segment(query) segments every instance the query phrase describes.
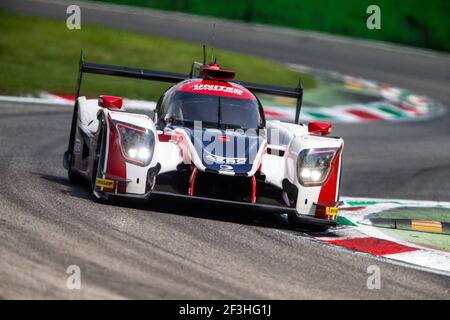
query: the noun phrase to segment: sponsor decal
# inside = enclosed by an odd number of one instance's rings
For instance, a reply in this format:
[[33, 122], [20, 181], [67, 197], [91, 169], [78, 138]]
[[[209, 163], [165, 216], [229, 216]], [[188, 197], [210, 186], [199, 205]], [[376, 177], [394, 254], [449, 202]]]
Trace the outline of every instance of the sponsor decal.
[[[201, 121], [194, 121], [194, 129], [185, 129], [190, 136], [195, 152], [199, 159], [206, 168], [217, 172], [221, 170], [220, 165], [229, 165], [233, 166], [233, 172], [240, 173], [247, 173], [257, 168], [253, 166], [255, 161], [259, 162], [263, 151], [262, 146], [265, 142], [265, 137], [261, 135], [254, 129], [245, 130], [241, 129], [234, 130], [228, 129], [226, 131], [221, 129], [203, 128]], [[229, 140], [230, 141], [222, 141], [220, 140]]]
[[333, 217], [337, 215], [338, 213], [338, 207], [326, 207], [326, 215], [329, 216], [333, 216]]
[[98, 187], [102, 187], [110, 189], [113, 189], [115, 185], [115, 181], [114, 180], [99, 178], [97, 178], [96, 181], [96, 186]]
[[233, 167], [230, 165], [223, 164], [221, 165], [220, 166], [220, 170], [227, 171], [233, 171]]
[[81, 151], [81, 141], [78, 139], [76, 139], [74, 146], [74, 153], [80, 153]]
[[243, 90], [227, 86], [219, 85], [199, 84], [195, 84], [192, 90], [197, 91], [206, 91], [223, 92], [241, 96], [243, 94]]
[[238, 165], [242, 165], [246, 164], [246, 158], [231, 158], [223, 157], [211, 154], [207, 154], [205, 157], [205, 159], [209, 161], [210, 163], [219, 164]]

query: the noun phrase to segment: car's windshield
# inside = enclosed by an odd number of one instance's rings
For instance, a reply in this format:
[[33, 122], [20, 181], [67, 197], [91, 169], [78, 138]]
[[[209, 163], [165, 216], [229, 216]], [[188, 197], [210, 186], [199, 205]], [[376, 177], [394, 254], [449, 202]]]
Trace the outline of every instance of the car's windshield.
[[194, 121], [202, 121], [204, 126], [210, 126], [220, 128], [230, 128], [257, 129], [262, 126], [262, 121], [259, 110], [259, 105], [257, 100], [234, 98], [212, 95], [199, 94], [181, 91], [177, 91], [168, 103], [167, 113], [165, 117], [165, 121], [177, 125], [192, 125]]

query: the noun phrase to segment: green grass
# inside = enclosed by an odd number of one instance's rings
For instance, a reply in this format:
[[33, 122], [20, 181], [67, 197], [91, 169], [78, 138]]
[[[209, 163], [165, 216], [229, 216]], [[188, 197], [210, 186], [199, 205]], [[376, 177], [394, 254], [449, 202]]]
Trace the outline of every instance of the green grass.
[[392, 229], [379, 229], [384, 233], [392, 237], [405, 241], [427, 247], [435, 249], [442, 250], [450, 252], [450, 236], [445, 234], [440, 234], [421, 232], [411, 231]]
[[446, 208], [435, 208], [413, 207], [402, 207], [398, 208], [395, 208], [372, 214], [367, 218], [382, 218], [403, 219], [426, 220], [438, 221], [443, 222], [450, 222], [450, 209]]
[[[0, 93], [4, 95], [13, 95], [34, 94], [43, 91], [66, 93], [74, 93], [76, 86], [79, 54], [82, 48], [86, 60], [99, 63], [112, 64], [183, 73], [188, 73], [193, 60], [202, 61], [202, 50], [201, 46], [166, 38], [86, 24], [82, 24], [81, 30], [68, 30], [64, 20], [55, 20], [19, 15], [0, 11]], [[238, 80], [290, 86], [296, 87], [300, 76], [306, 89], [316, 86], [313, 77], [292, 71], [280, 64], [254, 57], [216, 49], [216, 55], [220, 64], [225, 68], [236, 71]], [[108, 77], [96, 75], [86, 75], [83, 80], [82, 94], [92, 96], [103, 94], [119, 95], [131, 98], [149, 99], [156, 100], [164, 89], [168, 88], [170, 84], [148, 81]]]

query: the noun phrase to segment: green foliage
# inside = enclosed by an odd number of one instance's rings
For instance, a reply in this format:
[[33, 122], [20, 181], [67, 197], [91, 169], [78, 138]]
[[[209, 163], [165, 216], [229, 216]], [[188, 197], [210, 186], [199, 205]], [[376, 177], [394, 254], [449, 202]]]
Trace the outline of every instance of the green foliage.
[[[450, 13], [450, 0], [376, 0], [300, 0], [236, 0], [222, 1], [200, 0], [99, 0], [115, 3], [149, 7], [157, 9], [177, 11], [244, 21], [283, 26], [307, 30], [311, 30], [385, 41], [446, 51], [450, 51], [450, 23], [448, 17]], [[368, 30], [366, 26], [368, 16], [366, 12], [367, 6], [377, 4], [381, 10], [381, 30]]]
[[[83, 24], [81, 30], [68, 30], [64, 20], [55, 20], [17, 15], [0, 11], [0, 29], [2, 33], [0, 40], [0, 93], [12, 95], [34, 93], [41, 91], [68, 93], [74, 93], [78, 74], [78, 62], [81, 49], [83, 49], [86, 61], [184, 73], [189, 73], [191, 64], [194, 60], [202, 62], [202, 50], [200, 46], [161, 37], [149, 36], [140, 33], [123, 31], [116, 29]], [[238, 80], [284, 85], [294, 87], [298, 84], [301, 75], [306, 88], [314, 86], [314, 81], [311, 77], [288, 70], [285, 66], [266, 60], [216, 49], [218, 60], [224, 67], [236, 71]], [[83, 80], [82, 94], [93, 96], [100, 94], [120, 95], [131, 98], [150, 99], [157, 99], [165, 88], [170, 85], [148, 81], [116, 78], [87, 74]]]
[[431, 208], [423, 207], [401, 207], [390, 209], [370, 215], [370, 218], [380, 218], [401, 219], [424, 220], [438, 221], [443, 222], [450, 222], [450, 209], [446, 208], [430, 207]]

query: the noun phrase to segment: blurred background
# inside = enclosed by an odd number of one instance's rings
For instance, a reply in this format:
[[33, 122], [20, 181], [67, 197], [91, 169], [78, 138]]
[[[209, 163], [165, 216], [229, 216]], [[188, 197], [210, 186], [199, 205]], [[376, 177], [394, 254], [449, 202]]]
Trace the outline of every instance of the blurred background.
[[[386, 41], [406, 45], [450, 52], [450, 23], [448, 17], [450, 10], [450, 1], [446, 0], [425, 1], [421, 0], [347, 0], [343, 1], [329, 0], [276, 0], [236, 0], [222, 1], [200, 0], [95, 0], [100, 1], [172, 11], [223, 18], [247, 22], [273, 25], [342, 35], [359, 38]], [[381, 30], [370, 30], [366, 28], [366, 21], [368, 16], [365, 9], [374, 4], [381, 8], [382, 26]]]

